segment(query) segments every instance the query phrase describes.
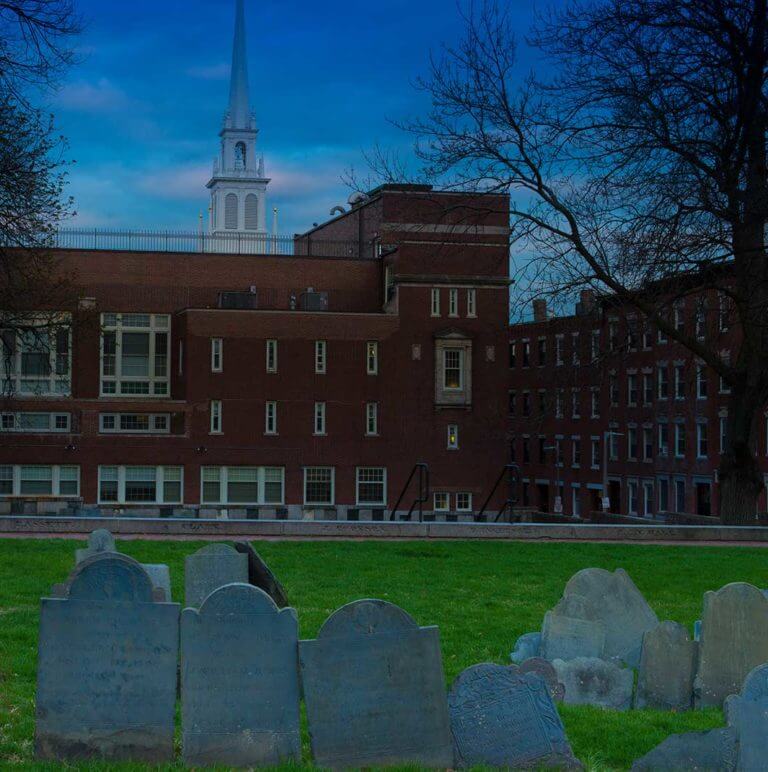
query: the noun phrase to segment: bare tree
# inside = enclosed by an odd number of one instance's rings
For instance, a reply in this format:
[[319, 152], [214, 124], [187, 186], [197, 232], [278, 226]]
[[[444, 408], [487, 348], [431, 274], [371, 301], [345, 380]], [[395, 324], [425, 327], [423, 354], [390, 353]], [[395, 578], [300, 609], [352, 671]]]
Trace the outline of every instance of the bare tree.
[[[768, 294], [766, 157], [768, 42], [767, 0], [573, 0], [540, 18], [530, 41], [550, 60], [552, 78], [520, 77], [515, 68], [516, 47], [513, 8], [488, 0], [467, 15], [466, 38], [434, 60], [428, 77], [418, 83], [432, 99], [430, 114], [403, 127], [416, 134], [416, 150], [427, 176], [443, 185], [512, 193], [512, 223], [519, 277], [533, 291], [561, 298], [586, 285], [640, 311], [658, 329], [712, 369], [730, 387], [727, 444], [720, 468], [721, 515], [727, 522], [753, 522], [762, 481], [754, 451], [757, 419], [768, 399]], [[673, 323], [669, 310], [685, 296], [701, 297], [704, 292], [726, 298], [740, 332], [729, 357], [724, 356], [716, 338]]]

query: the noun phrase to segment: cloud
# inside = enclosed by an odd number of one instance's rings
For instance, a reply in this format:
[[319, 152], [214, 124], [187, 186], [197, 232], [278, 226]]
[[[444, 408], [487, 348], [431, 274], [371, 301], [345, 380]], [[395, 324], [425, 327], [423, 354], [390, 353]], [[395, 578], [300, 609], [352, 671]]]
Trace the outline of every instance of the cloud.
[[56, 96], [54, 102], [60, 107], [70, 110], [92, 114], [114, 113], [125, 110], [130, 106], [131, 101], [124, 91], [114, 85], [107, 78], [101, 78], [94, 83], [83, 81], [74, 82], [63, 87]]
[[182, 164], [149, 170], [136, 179], [136, 188], [144, 193], [148, 193], [161, 198], [181, 200], [202, 200], [207, 196], [205, 186], [211, 175], [211, 163], [196, 163], [187, 165]]
[[197, 66], [186, 69], [186, 74], [191, 77], [203, 80], [214, 81], [224, 81], [228, 79], [230, 74], [230, 65], [224, 61], [219, 63], [205, 66]]

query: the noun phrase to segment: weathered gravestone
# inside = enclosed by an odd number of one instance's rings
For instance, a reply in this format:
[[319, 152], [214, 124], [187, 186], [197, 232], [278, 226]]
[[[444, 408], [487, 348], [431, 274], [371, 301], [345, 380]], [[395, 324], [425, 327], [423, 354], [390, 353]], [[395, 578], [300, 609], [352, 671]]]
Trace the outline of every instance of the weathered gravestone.
[[701, 732], [694, 732], [671, 735], [647, 754], [632, 765], [632, 772], [672, 772], [676, 770], [691, 772], [732, 772], [736, 768], [738, 745], [735, 730], [728, 728]]
[[541, 677], [547, 686], [548, 691], [553, 700], [561, 702], [564, 698], [565, 694], [565, 687], [559, 680], [555, 669], [551, 662], [541, 657], [533, 657], [521, 663], [517, 669], [520, 674], [533, 673]]
[[563, 683], [565, 690], [564, 703], [569, 704], [588, 704], [618, 710], [628, 710], [631, 706], [634, 681], [634, 670], [620, 667], [614, 663], [596, 658], [577, 658], [569, 661], [557, 660], [553, 662], [559, 681]]
[[705, 592], [697, 674], [694, 683], [695, 707], [721, 707], [726, 697], [739, 692], [746, 676], [756, 667], [768, 661], [768, 600], [758, 588], [746, 583], [732, 583], [715, 592]]
[[517, 639], [513, 650], [510, 655], [511, 662], [519, 664], [530, 658], [538, 657], [540, 653], [542, 635], [538, 632], [533, 632], [524, 634]]
[[249, 542], [235, 542], [234, 546], [238, 552], [247, 556], [248, 564], [248, 582], [267, 593], [279, 608], [287, 607], [289, 603], [285, 589], [265, 562]]
[[230, 584], [216, 590], [207, 596], [200, 609], [188, 608], [183, 611], [181, 622], [181, 649], [182, 741], [184, 761], [189, 765], [266, 766], [301, 760], [301, 748], [299, 718], [298, 643], [298, 625], [295, 610], [286, 608], [281, 611], [265, 592], [248, 584]]
[[522, 674], [517, 668], [491, 664], [479, 664], [464, 670], [453, 683], [448, 697], [456, 767], [464, 768], [478, 765], [518, 769], [548, 767], [577, 768], [581, 766], [574, 757], [567, 739], [563, 725], [543, 679], [533, 673]]
[[639, 662], [643, 634], [658, 625], [658, 619], [628, 575], [622, 568], [612, 573], [600, 568], [589, 568], [578, 572], [567, 582], [562, 599], [545, 617], [542, 633], [542, 656], [548, 659], [569, 659], [579, 657], [597, 657], [622, 661], [635, 668]]
[[693, 700], [693, 683], [695, 675], [698, 643], [690, 640], [686, 627], [671, 621], [665, 621], [655, 628], [645, 632], [639, 670], [637, 691], [635, 702], [637, 708], [651, 708], [663, 710], [682, 711], [691, 709]]
[[74, 570], [59, 597], [42, 599], [38, 655], [35, 748], [37, 758], [58, 761], [94, 758], [159, 762], [173, 759], [174, 715], [177, 678], [179, 604], [154, 602], [152, 582], [139, 563], [124, 555], [106, 553], [86, 559]]
[[768, 762], [768, 664], [759, 666], [750, 672], [745, 681], [740, 694], [728, 696], [723, 705], [728, 725], [734, 729], [739, 741], [739, 750], [736, 768], [739, 772], [762, 772]]
[[97, 529], [90, 533], [88, 539], [88, 547], [77, 549], [75, 553], [76, 565], [84, 560], [97, 554], [108, 552], [117, 552], [114, 538], [110, 531], [106, 529]]
[[248, 557], [238, 552], [231, 545], [216, 543], [203, 548], [185, 558], [185, 606], [190, 607], [199, 607], [208, 594], [222, 586], [233, 583], [248, 583]]
[[300, 641], [299, 656], [313, 758], [318, 765], [335, 768], [411, 764], [433, 767], [450, 767], [453, 763], [453, 752], [439, 643], [439, 633], [436, 627], [420, 628], [407, 613], [395, 605], [379, 600], [361, 600], [342, 607], [327, 619], [315, 640]]

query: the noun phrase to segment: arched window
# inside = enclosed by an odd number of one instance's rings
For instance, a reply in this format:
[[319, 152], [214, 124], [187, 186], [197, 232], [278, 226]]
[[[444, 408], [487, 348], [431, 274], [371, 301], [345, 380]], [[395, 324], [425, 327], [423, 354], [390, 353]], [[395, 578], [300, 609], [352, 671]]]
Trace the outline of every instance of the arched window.
[[258, 230], [259, 225], [258, 218], [258, 199], [257, 195], [251, 193], [246, 196], [245, 201], [245, 230]]
[[225, 228], [231, 230], [237, 230], [238, 226], [238, 199], [237, 195], [233, 193], [226, 194], [225, 203]]
[[247, 164], [247, 150], [244, 142], [238, 142], [235, 147], [235, 169], [241, 170], [246, 168]]

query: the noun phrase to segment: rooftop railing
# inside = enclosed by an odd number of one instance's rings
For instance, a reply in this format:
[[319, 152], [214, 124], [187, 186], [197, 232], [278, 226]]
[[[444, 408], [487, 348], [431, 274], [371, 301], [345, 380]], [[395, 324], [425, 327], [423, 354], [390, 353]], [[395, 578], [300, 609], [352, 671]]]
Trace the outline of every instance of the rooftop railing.
[[149, 231], [73, 228], [61, 228], [50, 237], [50, 247], [80, 250], [133, 251], [283, 256], [375, 259], [378, 255], [372, 242], [330, 240], [301, 236], [268, 235], [233, 233], [204, 234], [184, 231]]

